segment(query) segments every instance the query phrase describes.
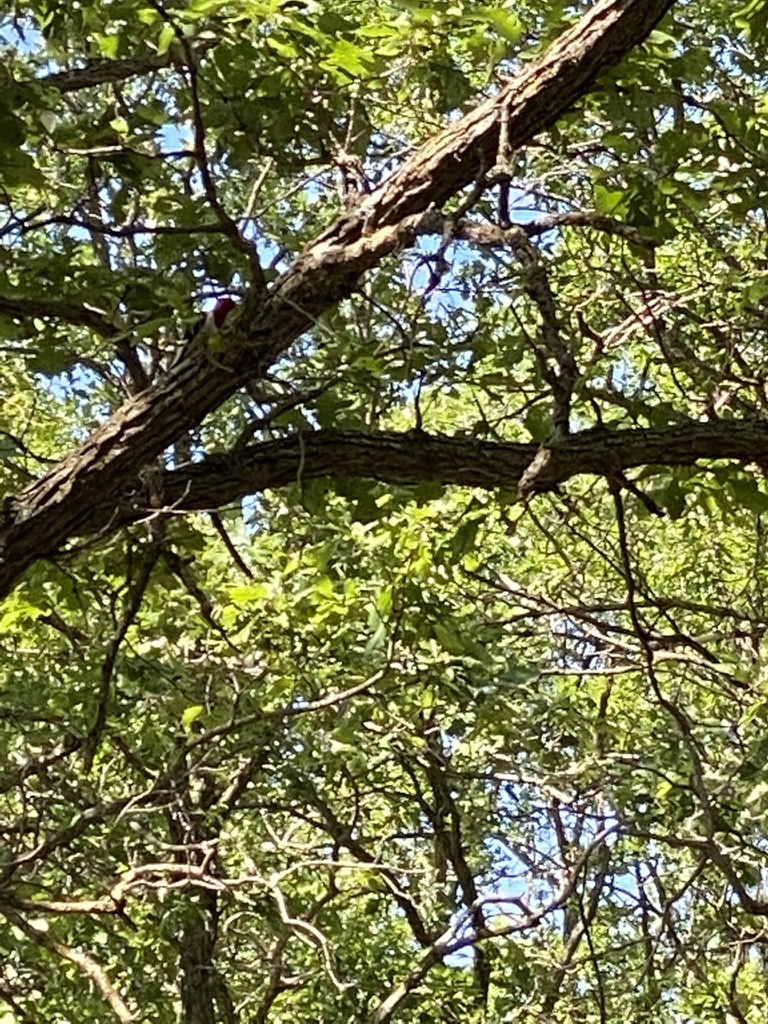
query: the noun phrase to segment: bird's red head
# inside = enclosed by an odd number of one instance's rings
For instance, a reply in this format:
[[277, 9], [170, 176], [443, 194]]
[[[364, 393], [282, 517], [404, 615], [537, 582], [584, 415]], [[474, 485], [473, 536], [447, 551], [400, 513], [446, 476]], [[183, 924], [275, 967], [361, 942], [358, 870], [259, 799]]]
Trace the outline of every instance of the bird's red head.
[[217, 301], [212, 312], [213, 318], [216, 328], [221, 328], [230, 313], [236, 306], [235, 300], [228, 296], [224, 296]]

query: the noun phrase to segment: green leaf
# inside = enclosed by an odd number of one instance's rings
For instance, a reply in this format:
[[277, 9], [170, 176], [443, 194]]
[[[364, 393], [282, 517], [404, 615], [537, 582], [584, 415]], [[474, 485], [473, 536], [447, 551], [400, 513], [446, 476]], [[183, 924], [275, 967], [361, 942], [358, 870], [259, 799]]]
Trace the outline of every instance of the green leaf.
[[52, 111], [43, 111], [40, 115], [40, 120], [43, 126], [48, 133], [51, 134], [55, 131], [58, 121], [57, 115]]
[[109, 35], [99, 35], [96, 40], [100, 52], [102, 56], [108, 59], [113, 59], [117, 57], [119, 48], [120, 37], [114, 33]]
[[609, 188], [599, 183], [595, 183], [593, 187], [595, 209], [600, 213], [619, 217], [626, 214], [627, 209], [625, 192], [621, 190]]
[[386, 646], [388, 632], [385, 622], [380, 622], [366, 644], [363, 652], [366, 657], [375, 652], [383, 650]]
[[375, 57], [372, 52], [356, 45], [347, 40], [338, 39], [323, 63], [327, 66], [341, 69], [353, 77], [367, 77], [375, 61]]
[[181, 724], [183, 729], [187, 732], [191, 731], [191, 727], [203, 714], [206, 708], [202, 705], [191, 705], [185, 709], [181, 716]]
[[509, 42], [518, 43], [523, 30], [522, 24], [518, 17], [504, 8], [484, 7], [480, 9], [479, 15], [493, 27], [497, 33]]
[[228, 591], [230, 599], [237, 604], [243, 606], [260, 603], [269, 597], [269, 586], [263, 583], [257, 584], [238, 585], [231, 587]]
[[457, 530], [452, 539], [451, 544], [451, 548], [456, 556], [465, 555], [474, 548], [476, 539], [481, 523], [477, 520], [468, 520]]
[[159, 55], [166, 54], [176, 37], [176, 31], [173, 25], [169, 24], [165, 24], [162, 28], [157, 43], [157, 51]]

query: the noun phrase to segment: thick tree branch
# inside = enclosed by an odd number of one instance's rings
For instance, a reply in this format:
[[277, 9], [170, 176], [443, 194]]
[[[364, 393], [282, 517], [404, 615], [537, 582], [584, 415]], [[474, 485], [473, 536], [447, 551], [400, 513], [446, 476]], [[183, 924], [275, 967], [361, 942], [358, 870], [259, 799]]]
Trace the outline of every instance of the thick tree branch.
[[344, 244], [359, 237], [366, 228], [397, 224], [406, 217], [432, 206], [437, 207], [478, 178], [478, 172], [490, 169], [496, 161], [502, 118], [505, 130], [505, 144], [513, 152], [552, 124], [590, 90], [596, 79], [643, 41], [673, 4], [675, 0], [604, 0], [594, 5], [584, 17], [545, 51], [541, 58], [523, 69], [497, 94], [431, 138], [351, 214], [341, 218], [318, 239], [318, 243]]
[[[37, 80], [43, 84], [56, 89], [63, 94], [101, 85], [122, 82], [178, 64], [178, 53], [169, 51], [165, 54], [149, 54], [143, 57], [117, 60], [102, 60], [94, 59], [87, 61], [83, 67], [69, 69], [48, 74]], [[194, 51], [200, 56], [215, 45], [216, 40], [198, 42]]]
[[581, 210], [560, 214], [548, 214], [512, 227], [503, 227], [497, 224], [480, 222], [470, 218], [450, 219], [438, 210], [425, 213], [419, 224], [418, 233], [444, 235], [449, 227], [452, 237], [468, 241], [473, 244], [491, 248], [510, 247], [510, 239], [514, 238], [516, 232], [522, 231], [528, 238], [534, 238], [562, 227], [585, 227], [622, 238], [642, 248], [653, 249], [660, 244], [657, 240], [645, 235], [635, 227], [616, 218], [598, 213], [592, 210]]
[[[578, 475], [615, 476], [638, 466], [693, 466], [701, 460], [724, 459], [768, 465], [768, 420], [715, 420], [707, 422], [690, 421], [657, 429], [588, 430], [542, 445], [535, 443], [507, 443], [416, 432], [363, 434], [346, 431], [325, 430], [239, 448], [165, 473], [161, 482], [167, 507], [175, 512], [218, 509], [253, 493], [322, 478], [372, 478], [385, 483], [405, 486], [428, 482], [483, 488], [520, 488], [527, 493], [548, 491]], [[118, 510], [111, 502], [93, 510], [92, 528], [126, 525], [158, 512], [141, 502], [140, 496], [128, 497]]]
[[92, 532], [94, 509], [136, 487], [139, 471], [246, 382], [264, 370], [324, 311], [351, 294], [363, 272], [377, 265], [385, 256], [414, 241], [421, 213], [439, 205], [476, 180], [479, 171], [492, 165], [498, 146], [501, 119], [513, 149], [525, 144], [575, 104], [600, 76], [647, 36], [675, 0], [603, 0], [534, 62], [524, 68], [500, 93], [433, 137], [378, 189], [341, 218], [308, 247], [265, 299], [261, 288], [254, 286], [244, 300], [241, 315], [227, 334], [226, 350], [211, 357], [201, 346], [194, 347], [165, 378], [130, 401], [91, 436], [84, 446], [35, 483], [5, 502], [0, 530], [0, 597], [8, 592], [27, 565], [43, 555], [53, 553], [73, 534]]
[[65, 300], [50, 300], [39, 297], [30, 298], [24, 297], [0, 295], [0, 315], [20, 320], [26, 320], [34, 318], [48, 318], [65, 323], [82, 326], [102, 337], [109, 338], [115, 337], [119, 333], [118, 329], [104, 312], [88, 304]]
[[489, 488], [519, 486], [533, 460], [546, 452], [546, 470], [539, 475], [536, 490], [544, 492], [580, 474], [603, 475], [645, 465], [690, 466], [702, 459], [730, 459], [753, 463], [768, 463], [768, 421], [715, 420], [710, 422], [687, 422], [659, 429], [588, 430], [543, 446], [536, 443], [504, 443], [418, 433], [361, 435], [349, 432], [323, 431], [253, 446], [231, 455], [213, 456], [197, 465], [167, 473], [164, 484], [166, 499], [176, 507], [189, 509], [219, 506], [253, 492], [294, 482], [325, 477], [369, 477], [393, 484], [432, 482]]

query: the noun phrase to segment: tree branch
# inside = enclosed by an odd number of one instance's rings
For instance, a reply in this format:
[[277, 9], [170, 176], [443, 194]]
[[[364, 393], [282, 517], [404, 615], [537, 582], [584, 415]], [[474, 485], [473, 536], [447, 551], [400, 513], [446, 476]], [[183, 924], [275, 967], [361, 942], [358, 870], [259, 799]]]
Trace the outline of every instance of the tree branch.
[[[484, 223], [468, 218], [460, 218], [449, 223], [452, 237], [490, 248], [510, 247], [510, 239], [515, 237], [515, 232], [522, 232], [530, 239], [562, 227], [585, 227], [622, 238], [642, 248], [653, 249], [660, 245], [659, 241], [644, 234], [635, 227], [616, 218], [600, 214], [592, 210], [578, 210], [560, 214], [549, 214], [509, 227], [491, 223]], [[449, 218], [438, 210], [431, 210], [424, 214], [420, 222], [418, 233], [444, 235]]]
[[768, 422], [759, 420], [715, 420], [705, 422], [687, 421], [667, 427], [651, 429], [587, 430], [545, 444], [492, 441], [422, 432], [365, 434], [350, 431], [320, 430], [211, 455], [202, 461], [164, 472], [161, 480], [166, 509], [151, 508], [139, 493], [127, 497], [117, 509], [109, 499], [91, 509], [88, 530], [115, 529], [157, 514], [217, 509], [264, 490], [285, 487], [300, 480], [370, 478], [389, 484], [408, 486], [427, 482], [487, 489], [520, 489], [524, 496], [549, 491], [578, 475], [611, 476], [642, 466], [694, 466], [701, 460], [728, 459], [747, 464], [768, 464]]
[[664, 428], [584, 431], [548, 444], [500, 442], [417, 433], [399, 434], [389, 433], [367, 434], [327, 430], [255, 445], [233, 453], [213, 455], [197, 464], [166, 472], [163, 484], [166, 500], [180, 511], [221, 507], [254, 492], [285, 486], [300, 479], [368, 477], [392, 484], [410, 485], [429, 482], [486, 488], [513, 488], [521, 484], [533, 460], [545, 452], [547, 465], [537, 478], [535, 492], [550, 490], [581, 473], [602, 476], [608, 472], [650, 465], [670, 467], [695, 465], [700, 459], [729, 459], [751, 463], [768, 463], [768, 421], [715, 420], [708, 422], [689, 421]]
[[102, 966], [89, 954], [60, 942], [39, 927], [34, 925], [9, 907], [0, 907], [0, 912], [13, 924], [26, 935], [29, 940], [77, 966], [80, 970], [98, 989], [109, 1004], [116, 1019], [123, 1024], [132, 1024], [136, 1018]]
[[[118, 60], [100, 60], [94, 59], [87, 61], [83, 67], [69, 69], [48, 74], [37, 80], [42, 84], [56, 89], [63, 94], [106, 84], [116, 83], [174, 66], [178, 63], [178, 55], [169, 51], [165, 55], [154, 54], [139, 58], [129, 58]], [[199, 42], [195, 48], [197, 55], [201, 55], [214, 46], [216, 40]]]
[[0, 295], [0, 314], [14, 319], [25, 320], [33, 318], [48, 318], [66, 323], [85, 327], [101, 337], [110, 338], [114, 337], [119, 333], [118, 329], [104, 312], [91, 305], [65, 300], [49, 300], [38, 297], [31, 298]]

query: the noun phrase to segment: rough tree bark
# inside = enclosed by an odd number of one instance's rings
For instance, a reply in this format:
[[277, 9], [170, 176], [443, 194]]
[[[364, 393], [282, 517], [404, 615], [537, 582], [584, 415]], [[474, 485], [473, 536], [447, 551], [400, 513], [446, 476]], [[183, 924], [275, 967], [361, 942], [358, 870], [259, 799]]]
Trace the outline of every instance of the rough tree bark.
[[253, 376], [263, 371], [324, 311], [351, 294], [361, 275], [389, 254], [411, 243], [418, 233], [419, 219], [427, 210], [437, 208], [492, 167], [496, 160], [503, 111], [511, 148], [523, 146], [582, 98], [600, 75], [616, 65], [633, 47], [644, 40], [675, 0], [602, 0], [547, 50], [539, 60], [526, 67], [497, 94], [430, 139], [375, 191], [318, 237], [266, 294], [254, 283], [245, 299], [241, 314], [227, 337], [226, 349], [213, 360], [201, 348], [191, 350], [163, 379], [124, 405], [81, 446], [40, 479], [4, 502], [0, 530], [0, 597], [5, 596], [25, 569], [35, 560], [58, 550], [67, 539], [105, 527], [104, 505], [116, 507], [142, 490], [141, 471], [186, 431], [194, 427]]
[[[700, 460], [728, 459], [768, 467], [768, 423], [756, 419], [748, 421], [732, 420], [690, 421], [655, 429], [587, 430], [546, 444], [499, 442], [421, 432], [364, 434], [337, 430], [322, 430], [253, 445], [234, 452], [214, 454], [196, 464], [164, 472], [159, 483], [166, 502], [177, 512], [211, 509], [230, 504], [247, 495], [321, 478], [369, 477], [393, 485], [411, 485], [426, 482], [492, 489], [519, 489], [528, 494], [549, 490], [581, 474], [611, 476], [639, 466], [693, 466]], [[127, 496], [118, 506], [112, 498], [93, 508], [89, 526], [94, 530], [129, 525], [147, 516], [149, 510], [141, 495]]]

